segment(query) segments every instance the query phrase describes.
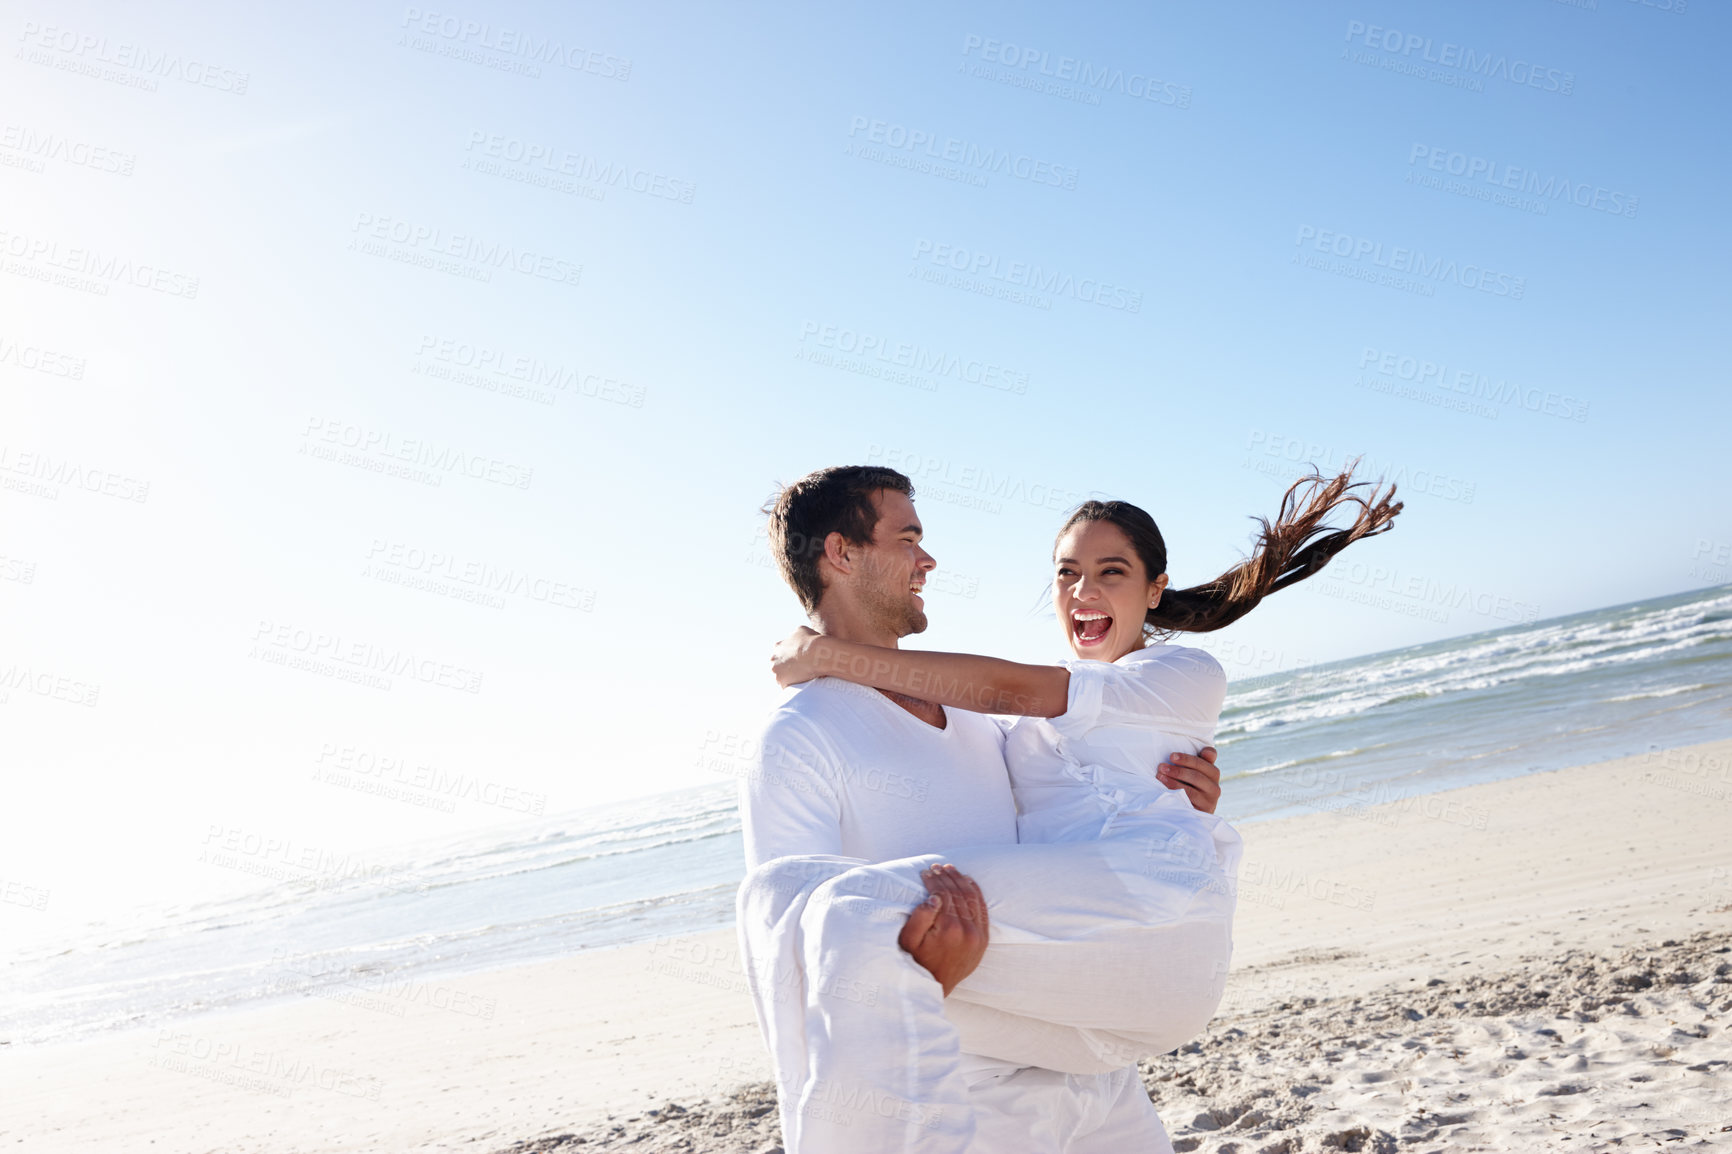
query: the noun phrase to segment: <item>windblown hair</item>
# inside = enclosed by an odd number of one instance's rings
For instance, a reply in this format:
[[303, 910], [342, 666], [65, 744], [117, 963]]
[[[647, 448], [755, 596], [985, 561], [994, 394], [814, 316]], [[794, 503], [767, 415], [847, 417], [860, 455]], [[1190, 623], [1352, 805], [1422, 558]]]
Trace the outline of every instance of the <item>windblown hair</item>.
[[818, 561], [824, 552], [824, 543], [830, 532], [839, 532], [850, 544], [868, 544], [872, 540], [878, 515], [871, 498], [875, 491], [888, 490], [914, 496], [912, 481], [900, 472], [880, 466], [845, 466], [820, 469], [782, 488], [761, 510], [769, 516], [768, 532], [771, 550], [781, 575], [797, 595], [808, 614], [816, 610], [824, 591]]
[[[1337, 476], [1327, 479], [1314, 470], [1288, 488], [1275, 522], [1261, 517], [1258, 539], [1248, 559], [1211, 581], [1182, 590], [1166, 589], [1157, 606], [1147, 612], [1143, 628], [1146, 639], [1153, 641], [1176, 632], [1207, 632], [1220, 629], [1242, 618], [1266, 596], [1312, 576], [1352, 542], [1388, 531], [1404, 505], [1394, 501], [1395, 485], [1381, 491], [1380, 483], [1352, 481], [1356, 460]], [[1080, 522], [1108, 521], [1122, 530], [1145, 567], [1150, 581], [1167, 571], [1167, 551], [1163, 537], [1149, 513], [1127, 502], [1090, 500], [1075, 509], [1060, 529], [1059, 537]], [[1332, 514], [1343, 507], [1355, 508], [1352, 522], [1342, 529], [1328, 524]]]

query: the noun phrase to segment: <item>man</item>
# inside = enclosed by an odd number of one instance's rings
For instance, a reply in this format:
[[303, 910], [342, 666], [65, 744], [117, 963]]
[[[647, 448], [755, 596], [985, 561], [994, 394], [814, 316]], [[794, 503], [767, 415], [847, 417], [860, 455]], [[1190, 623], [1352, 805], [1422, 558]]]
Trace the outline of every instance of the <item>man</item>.
[[[893, 1151], [1109, 1154], [1172, 1149], [1133, 1064], [1099, 1073], [1063, 1073], [1098, 1061], [1068, 1028], [944, 998], [979, 964], [990, 930], [977, 886], [939, 863], [938, 850], [1016, 842], [1016, 821], [999, 726], [987, 716], [824, 677], [798, 687], [772, 717], [741, 800], [749, 874], [739, 897], [739, 928], [762, 1027], [775, 1059], [785, 1141], [790, 1154], [888, 1154]], [[890, 647], [927, 626], [920, 588], [937, 563], [924, 548], [909, 479], [891, 469], [860, 466], [820, 470], [786, 488], [771, 507], [770, 537], [779, 567], [818, 630], [835, 637]], [[1186, 789], [1197, 808], [1212, 812], [1220, 793], [1211, 750], [1203, 758], [1176, 754], [1159, 772], [1164, 785]], [[906, 952], [858, 947], [893, 935]]]

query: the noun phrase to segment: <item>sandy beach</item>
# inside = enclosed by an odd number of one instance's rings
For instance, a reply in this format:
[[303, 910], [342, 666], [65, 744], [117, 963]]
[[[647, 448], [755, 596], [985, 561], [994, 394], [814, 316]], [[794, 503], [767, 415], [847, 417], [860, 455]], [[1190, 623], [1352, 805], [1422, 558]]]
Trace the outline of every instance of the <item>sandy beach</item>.
[[[1224, 1006], [1205, 1036], [1175, 1054], [1143, 1062], [1145, 1080], [1180, 1151], [1287, 1154], [1303, 1151], [1573, 1151], [1732, 1148], [1732, 747], [1723, 741], [1364, 807], [1247, 825], [1233, 974]], [[580, 1148], [760, 1152], [778, 1149], [773, 1094], [731, 933], [725, 930], [442, 981], [370, 985], [285, 973], [305, 996], [287, 1005], [186, 1018], [173, 1025], [55, 1046], [0, 1046], [0, 1147], [33, 1151], [159, 1150], [185, 1154], [316, 1154], [327, 1151], [540, 1152]]]

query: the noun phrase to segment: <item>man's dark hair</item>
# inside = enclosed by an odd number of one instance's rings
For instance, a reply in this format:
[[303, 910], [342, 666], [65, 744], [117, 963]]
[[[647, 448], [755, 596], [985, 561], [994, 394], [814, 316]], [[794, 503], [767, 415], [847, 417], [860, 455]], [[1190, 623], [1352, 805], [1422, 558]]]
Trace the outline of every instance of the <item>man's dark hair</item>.
[[817, 607], [824, 591], [818, 565], [828, 534], [838, 531], [850, 544], [870, 544], [878, 517], [871, 494], [884, 489], [913, 496], [914, 490], [910, 478], [892, 469], [870, 465], [834, 467], [818, 470], [784, 487], [762, 510], [769, 516], [768, 536], [777, 567], [810, 615]]

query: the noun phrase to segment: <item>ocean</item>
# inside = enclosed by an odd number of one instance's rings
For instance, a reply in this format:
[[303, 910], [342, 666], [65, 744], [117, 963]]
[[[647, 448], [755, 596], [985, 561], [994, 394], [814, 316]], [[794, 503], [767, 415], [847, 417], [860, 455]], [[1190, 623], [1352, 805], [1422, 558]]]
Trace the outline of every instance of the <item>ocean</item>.
[[[98, 927], [75, 940], [31, 948], [0, 962], [0, 1042], [40, 1044], [165, 1023], [199, 1013], [314, 995], [386, 1004], [451, 995], [450, 979], [469, 973], [614, 945], [726, 927], [743, 868], [734, 779], [463, 838], [379, 869], [275, 883], [243, 896], [142, 916], [124, 928]], [[1226, 773], [1221, 814], [1240, 823], [1326, 809], [1356, 811], [1379, 802], [1419, 808], [1438, 790], [1732, 736], [1732, 586], [1649, 600], [1347, 660], [1230, 686], [1216, 741]], [[1655, 755], [1657, 780], [1685, 793], [1732, 798], [1724, 766], [1708, 772]], [[1470, 823], [1490, 818], [1464, 811], [1452, 819]]]

